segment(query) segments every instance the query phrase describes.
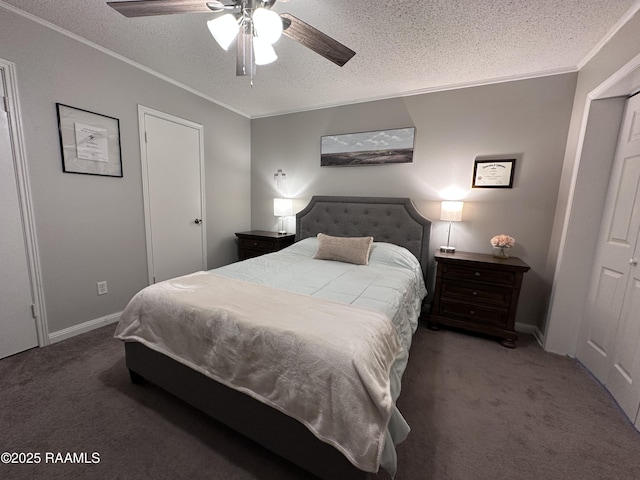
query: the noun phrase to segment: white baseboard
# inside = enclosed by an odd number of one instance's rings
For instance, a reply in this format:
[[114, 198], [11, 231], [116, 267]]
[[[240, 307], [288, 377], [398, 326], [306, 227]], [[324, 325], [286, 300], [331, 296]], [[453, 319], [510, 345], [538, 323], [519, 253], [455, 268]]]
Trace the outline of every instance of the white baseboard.
[[516, 323], [515, 330], [522, 333], [533, 335], [539, 344], [543, 347], [544, 341], [544, 336], [537, 326], [533, 325], [520, 323]]
[[544, 334], [536, 327], [533, 333], [533, 334], [540, 346], [544, 349]]
[[113, 314], [112, 314], [82, 323], [65, 329], [50, 333], [49, 336], [49, 342], [52, 344], [75, 336], [119, 321], [122, 312], [118, 312]]
[[516, 323], [515, 326], [515, 331], [527, 334], [535, 335], [534, 331], [538, 328], [537, 327], [533, 325], [521, 323]]
[[[112, 314], [92, 320], [61, 330], [49, 334], [49, 340], [51, 344], [70, 338], [75, 336], [119, 321], [122, 312], [118, 312], [113, 314]], [[516, 323], [515, 330], [522, 333], [533, 335], [541, 346], [544, 342], [544, 336], [536, 326], [528, 324]]]

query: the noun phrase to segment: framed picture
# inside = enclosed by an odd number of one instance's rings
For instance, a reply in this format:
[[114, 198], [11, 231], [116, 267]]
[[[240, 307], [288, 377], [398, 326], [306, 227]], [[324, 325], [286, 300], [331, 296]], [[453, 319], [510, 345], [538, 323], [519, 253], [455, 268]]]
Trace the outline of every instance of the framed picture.
[[515, 159], [501, 159], [497, 160], [475, 160], [474, 167], [472, 188], [512, 188], [515, 168]]
[[413, 157], [415, 127], [359, 133], [321, 136], [321, 166], [352, 166], [375, 165], [402, 163], [412, 163]]
[[123, 177], [120, 142], [119, 119], [99, 114], [62, 104], [56, 102], [63, 171], [67, 173], [72, 173], [118, 177]]

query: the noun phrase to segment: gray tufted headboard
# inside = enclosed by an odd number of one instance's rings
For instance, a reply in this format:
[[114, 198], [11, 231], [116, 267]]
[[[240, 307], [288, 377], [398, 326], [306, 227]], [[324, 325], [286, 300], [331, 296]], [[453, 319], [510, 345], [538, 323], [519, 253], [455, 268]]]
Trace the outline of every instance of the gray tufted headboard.
[[296, 241], [322, 233], [334, 236], [372, 236], [377, 241], [392, 243], [407, 248], [420, 261], [425, 279], [429, 261], [429, 244], [431, 228], [431, 221], [421, 215], [409, 198], [322, 196], [314, 196], [306, 207], [296, 215]]

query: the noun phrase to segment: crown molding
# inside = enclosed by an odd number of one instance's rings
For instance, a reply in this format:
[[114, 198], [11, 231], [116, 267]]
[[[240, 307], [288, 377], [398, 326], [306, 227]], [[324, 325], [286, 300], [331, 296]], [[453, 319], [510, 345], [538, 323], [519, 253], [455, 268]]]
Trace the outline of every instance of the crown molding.
[[605, 45], [631, 20], [640, 9], [640, 0], [636, 0], [623, 16], [614, 24], [600, 41], [596, 45], [577, 65], [577, 69], [580, 70], [592, 59], [596, 56]]
[[0, 0], [0, 7], [5, 9], [39, 24], [64, 35], [97, 50], [143, 71], [167, 82], [177, 87], [189, 92], [246, 118], [251, 118], [248, 114], [224, 103], [167, 76], [97, 44], [42, 19], [34, 15], [8, 4], [4, 1]]
[[577, 73], [578, 67], [568, 67], [556, 69], [523, 74], [500, 77], [476, 81], [453, 84], [431, 87], [403, 92], [399, 92], [391, 95], [372, 97], [364, 97], [359, 99], [349, 100], [348, 102], [319, 105], [305, 109], [283, 111], [262, 115], [258, 115], [250, 117], [252, 119], [265, 118], [324, 109], [369, 102], [414, 96], [418, 95], [448, 91], [510, 82], [571, 73]]

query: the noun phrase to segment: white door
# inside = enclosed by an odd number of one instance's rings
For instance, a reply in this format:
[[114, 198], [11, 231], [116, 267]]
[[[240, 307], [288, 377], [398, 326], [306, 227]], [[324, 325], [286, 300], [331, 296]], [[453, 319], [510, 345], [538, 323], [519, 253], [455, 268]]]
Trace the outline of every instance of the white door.
[[640, 94], [628, 100], [619, 141], [615, 156], [592, 275], [590, 292], [585, 310], [585, 319], [579, 340], [577, 356], [613, 395], [630, 419], [635, 420], [640, 402], [640, 270], [638, 266], [640, 222]]
[[35, 320], [32, 313], [33, 296], [32, 296], [24, 228], [19, 197], [14, 152], [8, 114], [5, 109], [5, 71], [0, 66], [0, 120], [0, 286], [0, 359], [38, 345]]
[[192, 122], [140, 106], [139, 113], [141, 136], [147, 243], [150, 284], [197, 271], [206, 269], [206, 239], [204, 223], [204, 168], [203, 127]]
[[606, 387], [632, 421], [636, 419], [640, 405], [640, 267], [637, 266], [637, 257], [640, 252], [640, 241], [636, 245], [636, 252], [634, 257], [631, 261], [636, 265], [632, 268], [627, 286], [617, 333], [614, 343], [613, 360], [606, 381]]

